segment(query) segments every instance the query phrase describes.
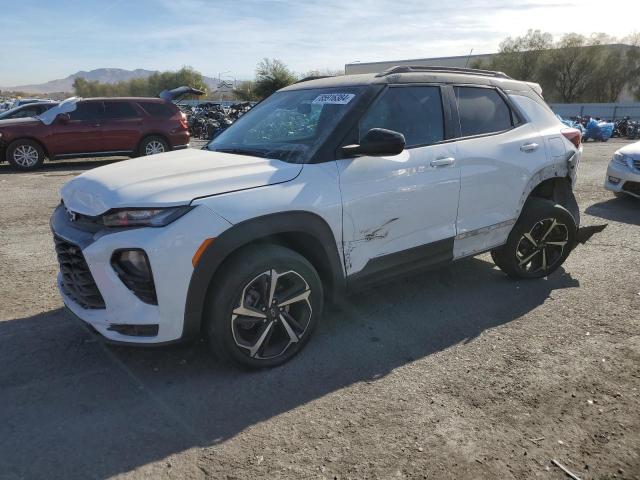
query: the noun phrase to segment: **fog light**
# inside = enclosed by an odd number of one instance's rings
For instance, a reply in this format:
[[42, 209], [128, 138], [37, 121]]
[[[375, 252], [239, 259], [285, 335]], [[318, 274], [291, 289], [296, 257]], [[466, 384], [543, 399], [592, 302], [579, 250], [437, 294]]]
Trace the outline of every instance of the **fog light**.
[[157, 305], [157, 297], [150, 264], [146, 254], [141, 248], [115, 251], [111, 260], [111, 264], [120, 279], [137, 297], [145, 303]]
[[618, 184], [621, 180], [621, 179], [616, 177], [610, 176], [608, 176], [609, 183], [610, 182], [616, 184]]

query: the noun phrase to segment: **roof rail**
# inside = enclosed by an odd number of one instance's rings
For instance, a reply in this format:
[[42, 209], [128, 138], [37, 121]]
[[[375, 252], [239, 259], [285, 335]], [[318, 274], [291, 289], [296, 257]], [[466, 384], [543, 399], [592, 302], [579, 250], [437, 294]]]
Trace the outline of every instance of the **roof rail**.
[[323, 79], [324, 78], [328, 78], [332, 76], [330, 75], [319, 75], [315, 76], [313, 75], [301, 79], [293, 83], [295, 83], [295, 84], [313, 80]]
[[377, 74], [376, 77], [382, 77], [394, 74], [416, 72], [433, 72], [444, 73], [467, 74], [478, 75], [501, 78], [510, 79], [512, 78], [502, 72], [487, 70], [456, 67], [432, 66], [410, 65], [404, 66], [395, 66]]

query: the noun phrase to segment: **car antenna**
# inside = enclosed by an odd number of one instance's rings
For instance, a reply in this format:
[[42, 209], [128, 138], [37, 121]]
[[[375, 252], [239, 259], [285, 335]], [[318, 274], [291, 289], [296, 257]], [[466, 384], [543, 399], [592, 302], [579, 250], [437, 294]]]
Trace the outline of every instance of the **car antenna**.
[[467, 68], [470, 58], [474, 49], [472, 47], [467, 57], [467, 59], [465, 63], [465, 67], [463, 68]]

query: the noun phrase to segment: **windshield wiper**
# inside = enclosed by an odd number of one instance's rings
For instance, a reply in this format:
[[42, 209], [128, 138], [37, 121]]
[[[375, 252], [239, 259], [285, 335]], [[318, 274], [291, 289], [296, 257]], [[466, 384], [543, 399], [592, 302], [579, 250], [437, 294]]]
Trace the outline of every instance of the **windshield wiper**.
[[250, 149], [236, 148], [221, 148], [213, 150], [212, 151], [235, 154], [253, 156], [264, 158], [266, 153], [263, 151]]

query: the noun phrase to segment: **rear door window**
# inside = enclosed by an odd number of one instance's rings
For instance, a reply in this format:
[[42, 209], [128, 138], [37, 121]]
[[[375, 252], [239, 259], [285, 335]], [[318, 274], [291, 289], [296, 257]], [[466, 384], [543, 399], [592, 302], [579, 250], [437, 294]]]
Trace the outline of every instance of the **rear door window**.
[[443, 111], [440, 88], [436, 86], [413, 86], [409, 87], [389, 87], [367, 112], [361, 120], [359, 128], [359, 136], [361, 140], [371, 128], [382, 128], [402, 133], [405, 137], [407, 147], [435, 144], [444, 139], [444, 130]]
[[173, 111], [169, 106], [162, 103], [152, 102], [139, 102], [138, 104], [150, 115], [153, 117], [162, 118], [168, 118], [173, 115]]
[[105, 118], [110, 119], [123, 119], [134, 118], [139, 116], [137, 112], [133, 106], [128, 102], [115, 102], [105, 101]]
[[93, 101], [91, 102], [78, 102], [76, 109], [70, 112], [70, 116], [71, 120], [87, 121], [100, 120], [104, 118], [104, 103], [100, 101]]
[[510, 129], [514, 124], [514, 116], [510, 109], [505, 101], [497, 91], [491, 88], [463, 87], [454, 87], [457, 102], [460, 122], [461, 134], [462, 137], [485, 134], [500, 132]]

